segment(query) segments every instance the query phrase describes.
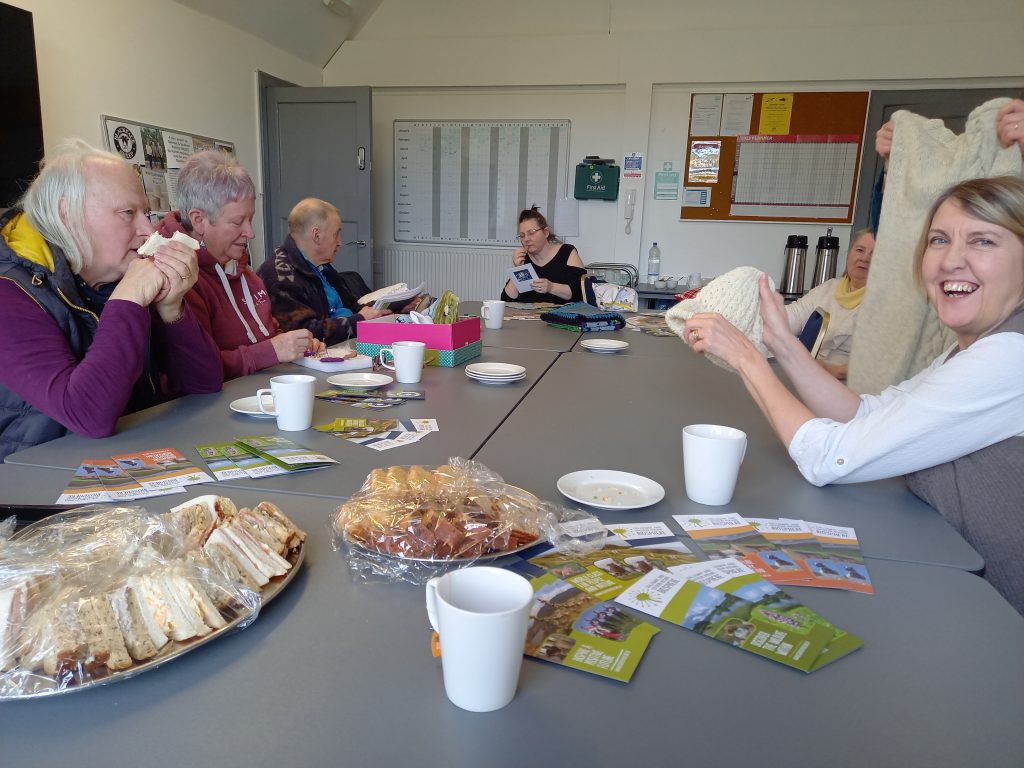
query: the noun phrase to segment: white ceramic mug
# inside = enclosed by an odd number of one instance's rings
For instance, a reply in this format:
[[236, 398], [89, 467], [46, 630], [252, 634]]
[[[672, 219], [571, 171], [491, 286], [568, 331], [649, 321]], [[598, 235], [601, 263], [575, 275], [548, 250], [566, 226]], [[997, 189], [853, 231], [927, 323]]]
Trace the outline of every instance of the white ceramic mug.
[[499, 329], [502, 327], [506, 304], [504, 300], [485, 300], [482, 304], [482, 315], [484, 319], [486, 328], [491, 329]]
[[[399, 383], [418, 383], [421, 379], [425, 350], [425, 343], [416, 341], [396, 341], [389, 347], [382, 348], [379, 353], [379, 359], [382, 366], [396, 372], [396, 378]], [[386, 354], [393, 362], [389, 365], [385, 359]]]
[[469, 567], [430, 579], [426, 585], [426, 606], [430, 623], [439, 634], [445, 691], [451, 703], [469, 711], [484, 712], [500, 709], [510, 703], [516, 692], [534, 591], [526, 579], [510, 571], [493, 567]]
[[747, 435], [740, 430], [725, 426], [702, 424], [686, 426], [682, 431], [684, 473], [686, 493], [691, 500], [702, 504], [719, 506], [726, 504], [731, 500], [735, 487], [740, 466], [744, 458], [747, 444]]
[[[297, 431], [309, 429], [311, 425], [314, 402], [315, 377], [308, 375], [283, 375], [270, 378], [271, 389], [261, 389], [257, 391], [256, 398], [259, 409], [264, 413], [276, 416], [278, 429], [284, 431]], [[264, 394], [271, 394], [273, 398], [274, 410], [269, 412], [264, 406]]]

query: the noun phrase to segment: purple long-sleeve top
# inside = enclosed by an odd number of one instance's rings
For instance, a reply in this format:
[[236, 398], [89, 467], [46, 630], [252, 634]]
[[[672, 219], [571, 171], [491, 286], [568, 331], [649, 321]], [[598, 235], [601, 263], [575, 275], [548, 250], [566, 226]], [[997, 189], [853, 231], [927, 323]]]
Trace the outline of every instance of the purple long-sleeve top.
[[77, 360], [59, 326], [48, 313], [15, 284], [0, 279], [0, 382], [41, 412], [78, 434], [96, 438], [112, 434], [132, 395], [133, 389], [143, 370], [147, 341], [152, 337], [150, 354], [159, 377], [153, 404], [187, 393], [219, 392], [224, 381], [218, 349], [185, 304], [180, 320], [166, 325], [146, 307], [124, 300], [107, 301], [90, 347], [82, 360]]

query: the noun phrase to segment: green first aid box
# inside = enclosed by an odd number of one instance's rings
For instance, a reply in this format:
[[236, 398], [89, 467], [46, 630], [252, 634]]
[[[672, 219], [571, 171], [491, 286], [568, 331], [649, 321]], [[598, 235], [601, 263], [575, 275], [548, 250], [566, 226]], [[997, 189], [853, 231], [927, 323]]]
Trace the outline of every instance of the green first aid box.
[[620, 172], [619, 166], [612, 165], [579, 163], [576, 167], [574, 198], [579, 199], [617, 200]]

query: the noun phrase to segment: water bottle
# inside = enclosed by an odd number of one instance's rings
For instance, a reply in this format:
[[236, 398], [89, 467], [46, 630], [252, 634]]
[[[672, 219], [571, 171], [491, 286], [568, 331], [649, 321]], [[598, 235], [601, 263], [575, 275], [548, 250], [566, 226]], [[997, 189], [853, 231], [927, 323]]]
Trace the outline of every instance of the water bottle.
[[660, 275], [660, 257], [661, 253], [656, 241], [649, 250], [647, 269], [647, 280], [648, 284], [653, 285]]

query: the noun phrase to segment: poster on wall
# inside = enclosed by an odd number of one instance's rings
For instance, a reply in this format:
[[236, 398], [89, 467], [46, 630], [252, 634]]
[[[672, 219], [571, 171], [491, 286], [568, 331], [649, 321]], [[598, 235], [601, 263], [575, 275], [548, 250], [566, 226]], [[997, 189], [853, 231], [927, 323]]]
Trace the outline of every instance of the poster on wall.
[[207, 150], [216, 150], [234, 155], [234, 144], [230, 142], [104, 115], [102, 119], [105, 148], [119, 155], [136, 168], [148, 199], [151, 215], [161, 216], [176, 208], [178, 172], [189, 156], [195, 152]]

